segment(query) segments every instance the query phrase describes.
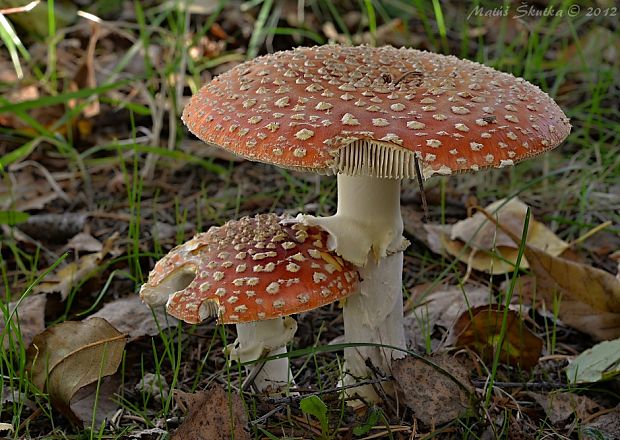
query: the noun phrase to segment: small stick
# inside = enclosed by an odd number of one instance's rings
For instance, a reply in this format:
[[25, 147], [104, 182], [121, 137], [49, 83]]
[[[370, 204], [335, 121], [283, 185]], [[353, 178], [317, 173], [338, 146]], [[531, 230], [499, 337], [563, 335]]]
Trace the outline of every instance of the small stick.
[[330, 389], [303, 394], [281, 397], [269, 397], [266, 399], [268, 403], [273, 404], [289, 404], [301, 400], [306, 397], [314, 395], [327, 394], [342, 391], [347, 389], [354, 388], [365, 385], [371, 385], [386, 381], [390, 379], [384, 378], [379, 379], [375, 379], [363, 381]]
[[414, 155], [415, 173], [416, 171], [416, 179], [418, 183], [424, 216], [424, 221], [429, 223], [429, 218], [427, 201], [425, 195], [422, 174], [417, 156]]
[[418, 77], [423, 76], [423, 73], [419, 71], [415, 70], [411, 70], [404, 73], [401, 77], [396, 80], [393, 84], [395, 86], [405, 78], [408, 76], [412, 75]]
[[265, 365], [267, 361], [261, 361], [254, 365], [252, 370], [245, 380], [241, 386], [241, 390], [245, 392], [251, 387], [255, 388], [254, 387], [254, 383], [257, 376], [261, 372]]
[[[521, 388], [537, 390], [552, 390], [565, 388], [567, 386], [565, 384], [554, 382], [494, 382], [493, 386], [500, 388]], [[482, 379], [472, 379], [472, 384], [477, 387], [487, 386], [487, 381]]]

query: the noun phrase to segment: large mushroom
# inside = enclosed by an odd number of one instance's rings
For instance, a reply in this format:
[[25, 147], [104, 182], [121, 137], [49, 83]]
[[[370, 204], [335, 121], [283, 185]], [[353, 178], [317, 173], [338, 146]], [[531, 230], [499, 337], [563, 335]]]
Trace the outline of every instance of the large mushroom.
[[[238, 339], [226, 349], [232, 358], [245, 363], [264, 357], [286, 353], [286, 345], [292, 338], [296, 330], [296, 322], [288, 315], [304, 312], [343, 299], [357, 290], [358, 276], [356, 268], [327, 249], [327, 234], [318, 228], [297, 224], [280, 224], [285, 219], [274, 214], [265, 214], [250, 218], [246, 217], [236, 221], [230, 221], [219, 227], [214, 227], [172, 250], [157, 263], [149, 275], [148, 281], [141, 287], [140, 294], [144, 302], [152, 306], [165, 305], [168, 313], [177, 318], [193, 324], [212, 317], [225, 324], [237, 324]], [[267, 361], [253, 379], [259, 391], [274, 390], [284, 387], [292, 378], [288, 364], [288, 358]]]
[[[302, 215], [297, 220], [308, 225], [318, 225], [330, 233], [329, 247], [361, 269], [361, 291], [347, 300], [344, 309], [345, 338], [350, 342], [372, 343], [404, 349], [402, 289], [403, 251], [406, 247], [400, 210], [400, 179], [415, 179], [417, 160], [423, 178], [494, 167], [501, 168], [540, 154], [558, 145], [571, 131], [568, 119], [552, 99], [538, 88], [524, 80], [471, 61], [406, 48], [328, 45], [274, 53], [242, 64], [219, 76], [202, 88], [185, 107], [182, 120], [197, 137], [248, 159], [321, 174], [338, 174], [338, 203], [336, 215], [324, 218]], [[381, 370], [390, 371], [391, 360], [402, 355], [399, 351], [370, 345], [345, 349], [346, 369], [354, 377], [366, 376], [368, 360]], [[374, 393], [368, 388], [358, 392], [372, 398]]]

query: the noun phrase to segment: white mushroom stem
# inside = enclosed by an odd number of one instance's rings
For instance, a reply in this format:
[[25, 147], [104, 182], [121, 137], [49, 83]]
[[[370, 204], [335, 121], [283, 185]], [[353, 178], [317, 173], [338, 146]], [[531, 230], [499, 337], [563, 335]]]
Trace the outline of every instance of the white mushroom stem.
[[[225, 349], [231, 359], [240, 362], [250, 362], [265, 357], [287, 353], [286, 344], [291, 341], [297, 328], [295, 320], [290, 317], [285, 317], [236, 325], [237, 331], [237, 340]], [[246, 370], [248, 377], [252, 375], [255, 369], [260, 369], [252, 380], [258, 391], [281, 390], [294, 382], [289, 365], [289, 359], [285, 357], [278, 359], [272, 360], [247, 366]]]
[[[300, 220], [310, 225], [318, 225], [330, 233], [330, 247], [345, 259], [362, 267], [360, 271], [361, 279], [360, 292], [347, 299], [344, 308], [345, 341], [352, 343], [374, 343], [404, 348], [406, 346], [403, 323], [402, 281], [403, 251], [408, 242], [402, 237], [403, 225], [400, 208], [400, 180], [369, 177], [355, 177], [338, 174], [338, 205], [336, 215], [329, 217], [299, 216]], [[373, 365], [384, 372], [390, 372], [391, 360], [405, 356], [402, 351], [373, 347], [355, 347], [345, 349], [346, 371], [350, 377], [345, 377], [345, 383], [369, 375], [365, 360], [370, 360]], [[371, 387], [358, 387], [353, 391], [372, 401], [379, 399]]]

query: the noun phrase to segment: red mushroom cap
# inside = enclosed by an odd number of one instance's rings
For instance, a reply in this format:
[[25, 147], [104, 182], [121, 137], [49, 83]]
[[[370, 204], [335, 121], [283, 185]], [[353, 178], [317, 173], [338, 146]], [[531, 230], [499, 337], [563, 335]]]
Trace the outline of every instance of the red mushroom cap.
[[[279, 52], [246, 62], [217, 77], [198, 92], [184, 109], [183, 119], [191, 131], [202, 140], [222, 147], [240, 156], [289, 168], [311, 170], [323, 173], [367, 174], [350, 161], [368, 161], [346, 151], [346, 147], [357, 141], [370, 141], [399, 154], [411, 165], [414, 153], [422, 161], [426, 174], [458, 172], [510, 165], [553, 148], [566, 138], [570, 131], [568, 119], [552, 99], [537, 87], [524, 80], [468, 60], [405, 48], [327, 45]], [[379, 177], [413, 177], [412, 166], [383, 166], [382, 170], [368, 171]]]
[[170, 293], [167, 304], [167, 310], [172, 316], [190, 323], [197, 323], [211, 316], [216, 316], [221, 323], [236, 323], [270, 319], [310, 310], [346, 297], [357, 291], [358, 275], [353, 265], [344, 261], [333, 252], [327, 250], [327, 233], [316, 227], [308, 227], [301, 224], [281, 224], [282, 218], [272, 213], [228, 222], [222, 226], [210, 228], [206, 233], [198, 234], [191, 240], [175, 248], [157, 263], [151, 272], [147, 283], [141, 288], [141, 295], [161, 285], [166, 286], [166, 280], [182, 274], [192, 273], [193, 279], [184, 289]]

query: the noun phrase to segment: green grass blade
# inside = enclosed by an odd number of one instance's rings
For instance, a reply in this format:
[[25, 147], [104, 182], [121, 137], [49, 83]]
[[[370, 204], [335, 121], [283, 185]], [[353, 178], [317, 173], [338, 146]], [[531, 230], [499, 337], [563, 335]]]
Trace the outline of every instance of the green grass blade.
[[27, 111], [36, 108], [55, 105], [59, 104], [63, 104], [73, 99], [81, 99], [104, 93], [108, 91], [122, 87], [130, 83], [130, 80], [124, 80], [112, 83], [93, 88], [86, 88], [71, 92], [66, 92], [53, 96], [46, 96], [41, 98], [15, 103], [10, 103], [5, 99], [0, 98], [3, 103], [0, 107], [0, 113], [6, 113], [10, 112]]
[[0, 38], [4, 43], [8, 51], [18, 79], [22, 79], [24, 75], [20, 62], [17, 49], [21, 42], [10, 23], [3, 14], [0, 14]]

